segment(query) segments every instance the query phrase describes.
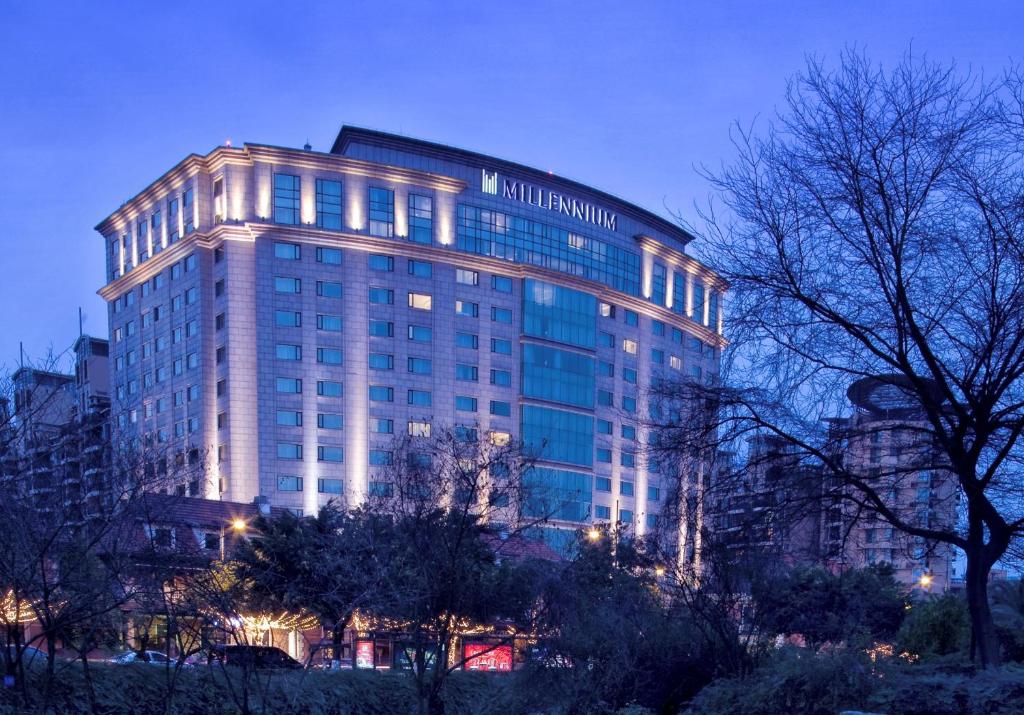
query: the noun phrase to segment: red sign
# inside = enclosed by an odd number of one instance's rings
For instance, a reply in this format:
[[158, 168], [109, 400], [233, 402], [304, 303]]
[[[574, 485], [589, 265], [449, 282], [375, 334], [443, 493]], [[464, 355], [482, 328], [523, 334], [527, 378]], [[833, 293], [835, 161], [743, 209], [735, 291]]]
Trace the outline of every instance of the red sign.
[[357, 640], [355, 643], [355, 667], [371, 669], [375, 667], [375, 662], [374, 653], [375, 655], [374, 642], [371, 640]]
[[473, 671], [511, 672], [513, 667], [513, 655], [511, 645], [496, 645], [481, 643], [466, 643], [464, 650], [466, 661], [463, 669]]

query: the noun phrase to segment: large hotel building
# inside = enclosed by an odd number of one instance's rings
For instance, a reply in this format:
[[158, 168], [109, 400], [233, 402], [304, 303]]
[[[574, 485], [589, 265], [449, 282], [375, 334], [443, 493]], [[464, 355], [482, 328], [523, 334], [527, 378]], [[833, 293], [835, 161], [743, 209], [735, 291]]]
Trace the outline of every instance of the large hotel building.
[[106, 284], [99, 292], [109, 305], [112, 412], [116, 424], [170, 450], [209, 454], [206, 479], [178, 485], [178, 493], [245, 502], [264, 496], [273, 504], [310, 514], [331, 497], [355, 504], [386, 486], [376, 476], [396, 435], [464, 428], [497, 439], [520, 439], [541, 454], [541, 474], [549, 486], [569, 496], [557, 516], [562, 525], [620, 520], [641, 534], [657, 522], [668, 487], [643, 458], [648, 387], [659, 375], [714, 379], [721, 349], [722, 281], [685, 252], [691, 236], [665, 219], [593, 188], [518, 164], [451, 147], [345, 126], [329, 153], [255, 145], [217, 148], [205, 156], [190, 155], [99, 224], [106, 255]]

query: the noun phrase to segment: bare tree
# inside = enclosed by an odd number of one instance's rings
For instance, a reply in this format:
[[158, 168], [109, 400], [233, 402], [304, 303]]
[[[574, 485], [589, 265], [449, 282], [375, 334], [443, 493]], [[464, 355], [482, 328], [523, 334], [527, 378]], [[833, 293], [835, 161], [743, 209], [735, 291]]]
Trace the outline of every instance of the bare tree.
[[[966, 587], [973, 629], [974, 655], [983, 667], [998, 663], [1000, 656], [987, 595], [988, 572], [1024, 531], [1024, 486], [1019, 438], [1024, 427], [1024, 148], [1020, 75], [1011, 73], [998, 81], [983, 80], [908, 55], [888, 73], [855, 52], [846, 52], [835, 70], [815, 60], [789, 85], [784, 109], [763, 134], [738, 129], [736, 162], [708, 174], [728, 211], [706, 210], [703, 250], [707, 260], [732, 286], [730, 318], [732, 346], [722, 385], [687, 388], [715, 407], [713, 419], [700, 421], [711, 444], [735, 447], [743, 436], [757, 432], [784, 441], [797, 463], [821, 469], [822, 496], [859, 513], [871, 513], [909, 536], [962, 549], [967, 559]], [[840, 439], [822, 420], [847, 412], [846, 388], [860, 378], [875, 378], [922, 417], [912, 427], [932, 449], [932, 467], [952, 473], [963, 501], [963, 519], [949, 523], [907, 515], [892, 505], [884, 475], [867, 475], [842, 458]], [[668, 431], [687, 444], [679, 424]]]

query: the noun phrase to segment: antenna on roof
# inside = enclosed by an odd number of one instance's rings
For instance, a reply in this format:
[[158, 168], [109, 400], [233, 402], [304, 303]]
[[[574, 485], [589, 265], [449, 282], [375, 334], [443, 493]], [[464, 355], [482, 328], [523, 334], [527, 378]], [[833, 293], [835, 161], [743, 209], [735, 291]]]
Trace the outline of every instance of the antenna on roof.
[[79, 337], [83, 337], [83, 312], [81, 307], [79, 305], [78, 310], [79, 332]]
[[308, 151], [307, 152], [312, 150], [312, 146], [309, 142], [308, 138], [307, 136], [306, 142], [303, 147], [304, 151]]

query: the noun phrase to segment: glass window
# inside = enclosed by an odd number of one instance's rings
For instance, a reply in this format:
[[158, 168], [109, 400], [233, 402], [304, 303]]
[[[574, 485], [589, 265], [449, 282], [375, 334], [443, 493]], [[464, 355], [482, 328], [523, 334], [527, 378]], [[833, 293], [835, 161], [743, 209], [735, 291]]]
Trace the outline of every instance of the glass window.
[[699, 323], [706, 324], [704, 317], [705, 313], [704, 298], [705, 300], [705, 289], [703, 284], [698, 281], [694, 281], [692, 288], [693, 302], [692, 310], [690, 316], [693, 320]]
[[456, 332], [456, 345], [458, 348], [471, 349], [475, 350], [478, 349], [478, 336], [474, 334], [462, 332]]
[[343, 396], [343, 383], [335, 381], [319, 380], [317, 383], [317, 395], [325, 397], [339, 397]]
[[390, 354], [376, 353], [370, 353], [369, 358], [369, 368], [372, 370], [392, 370], [394, 366], [394, 356]]
[[279, 459], [300, 460], [302, 459], [302, 444], [286, 443], [277, 443], [277, 456]]
[[389, 498], [393, 496], [393, 485], [389, 483], [376, 481], [370, 481], [369, 486], [369, 496], [381, 498]]
[[339, 365], [343, 364], [343, 351], [339, 348], [331, 348], [317, 347], [317, 362], [322, 364]]
[[631, 326], [638, 326], [638, 314], [632, 310], [626, 309], [623, 311], [624, 317], [624, 321], [626, 325]]
[[611, 435], [613, 434], [613, 424], [611, 421], [600, 419], [596, 419], [596, 434]]
[[327, 446], [321, 445], [317, 447], [317, 455], [318, 461], [325, 462], [332, 462], [339, 463], [344, 461], [343, 448], [339, 446]]
[[278, 491], [292, 491], [290, 492], [302, 491], [303, 485], [303, 481], [302, 477], [296, 476], [279, 476], [277, 479], [277, 487]]
[[392, 190], [376, 187], [369, 187], [369, 235], [392, 238], [394, 234], [394, 194]]
[[623, 370], [623, 378], [624, 382], [631, 384], [637, 384], [637, 370], [632, 368], [624, 367]]
[[408, 339], [415, 342], [428, 343], [432, 342], [432, 328], [427, 326], [409, 325], [408, 328]]
[[458, 411], [473, 412], [477, 412], [477, 399], [473, 397], [456, 395], [455, 400], [455, 409]]
[[493, 275], [491, 277], [491, 286], [493, 291], [505, 293], [512, 293], [513, 289], [513, 279], [505, 276]]
[[595, 478], [595, 489], [598, 491], [607, 492], [611, 492], [612, 488], [612, 482], [611, 478], [607, 477], [599, 477], [601, 476]]
[[432, 364], [430, 359], [423, 358], [409, 357], [407, 360], [408, 373], [423, 375], [430, 375], [432, 370]]
[[523, 334], [589, 349], [595, 348], [596, 318], [596, 298], [589, 294], [527, 278], [524, 284]]
[[636, 397], [622, 396], [622, 409], [626, 412], [631, 414], [636, 412]]
[[319, 297], [330, 298], [341, 298], [343, 295], [342, 285], [340, 282], [324, 281], [316, 281], [317, 294]]
[[594, 505], [594, 515], [596, 519], [603, 519], [607, 520], [611, 518], [611, 507], [604, 505]]
[[610, 464], [612, 460], [611, 457], [612, 454], [610, 449], [606, 448], [598, 448], [596, 451], [596, 458], [597, 462], [602, 463], [606, 463]]
[[317, 329], [320, 330], [330, 332], [342, 332], [342, 319], [341, 315], [317, 314]]
[[394, 260], [393, 256], [378, 254], [369, 254], [369, 269], [374, 271], [387, 272], [392, 272], [394, 269]]
[[686, 276], [682, 273], [677, 271], [673, 273], [672, 304], [671, 308], [673, 312], [681, 315], [685, 314], [686, 308], [685, 292], [686, 290]]
[[428, 311], [432, 310], [432, 296], [428, 294], [409, 292], [408, 295], [408, 304], [410, 308]]
[[372, 337], [393, 337], [394, 333], [394, 322], [378, 320], [369, 320], [369, 335]]
[[[369, 464], [372, 466], [384, 466], [391, 465], [393, 461], [393, 454], [391, 451], [379, 449], [371, 449], [369, 453]], [[381, 484], [378, 482], [371, 482], [371, 486]]]
[[623, 424], [621, 427], [621, 438], [628, 440], [636, 440], [636, 430], [635, 426], [631, 425], [627, 425]]
[[599, 332], [598, 337], [598, 343], [599, 347], [610, 348], [614, 348], [615, 344], [615, 337], [613, 334], [605, 332]]
[[393, 420], [381, 418], [374, 418], [370, 420], [370, 432], [377, 434], [393, 434]]
[[551, 225], [491, 210], [460, 204], [457, 212], [456, 243], [457, 250], [523, 263], [533, 264], [596, 281], [632, 295], [639, 295], [641, 258], [638, 253]]
[[656, 336], [665, 336], [665, 323], [661, 321], [657, 320], [652, 320], [651, 327], [652, 325], [652, 334]]
[[510, 340], [493, 338], [491, 340], [491, 352], [497, 354], [508, 355], [512, 355], [512, 344]]
[[274, 174], [274, 222], [282, 224], [296, 225], [300, 223], [301, 217], [300, 207], [301, 203], [301, 182], [298, 176], [283, 174]]
[[592, 477], [587, 474], [546, 467], [532, 467], [523, 476], [523, 484], [525, 495], [523, 510], [525, 515], [535, 517], [544, 517], [567, 521], [581, 522], [589, 517], [591, 509], [592, 487]]
[[329, 265], [341, 265], [343, 261], [343, 255], [341, 249], [320, 247], [317, 247], [316, 252], [316, 261], [319, 263]]
[[648, 501], [660, 501], [660, 488], [653, 486], [648, 486], [647, 491], [647, 497]]
[[285, 277], [275, 277], [274, 282], [275, 292], [280, 293], [286, 293], [297, 294], [301, 292], [301, 280], [297, 278]]
[[460, 300], [456, 300], [456, 307], [455, 309], [456, 315], [467, 317], [478, 317], [479, 306], [477, 303]]
[[340, 181], [321, 179], [316, 179], [316, 197], [317, 227], [332, 230], [342, 230], [342, 186]]
[[302, 411], [282, 410], [278, 410], [276, 414], [276, 424], [282, 426], [302, 426]]
[[478, 367], [474, 365], [462, 364], [456, 364], [455, 369], [455, 379], [459, 381], [478, 381]]
[[318, 428], [322, 429], [337, 430], [343, 429], [344, 422], [342, 414], [330, 413], [319, 413], [317, 418]]
[[321, 478], [318, 481], [318, 492], [321, 493], [339, 495], [343, 493], [343, 479]]
[[276, 380], [276, 391], [279, 393], [301, 393], [302, 389], [302, 383], [301, 379], [277, 377]]
[[533, 343], [522, 343], [522, 392], [524, 396], [581, 407], [592, 408], [594, 404], [595, 378], [595, 368], [594, 359], [590, 356]]
[[609, 407], [614, 406], [614, 397], [612, 391], [602, 390], [597, 390], [597, 405]]
[[372, 402], [393, 402], [394, 396], [393, 388], [388, 386], [383, 386], [371, 385], [369, 388], [369, 400]]
[[627, 354], [636, 355], [638, 351], [638, 345], [636, 341], [628, 339], [623, 339], [622, 348]]
[[512, 310], [510, 309], [492, 306], [491, 311], [491, 321], [509, 324], [512, 322]]
[[279, 242], [274, 242], [274, 250], [275, 258], [286, 260], [300, 260], [301, 254], [301, 250], [300, 245], [296, 244]]
[[659, 365], [663, 365], [665, 361], [665, 354], [663, 350], [659, 349], [651, 349], [651, 360], [652, 364]]
[[460, 284], [476, 286], [479, 281], [479, 275], [477, 271], [462, 269], [456, 269], [456, 282]]
[[281, 344], [276, 345], [276, 356], [278, 360], [282, 360], [297, 361], [301, 360], [301, 345]]
[[428, 407], [432, 405], [432, 396], [429, 391], [415, 390], [409, 389], [407, 395], [407, 403], [410, 405]]
[[391, 289], [371, 286], [369, 289], [369, 302], [372, 304], [385, 304], [389, 305], [394, 303], [394, 291]]
[[432, 244], [432, 197], [409, 193], [409, 213], [408, 218], [409, 240], [417, 243], [426, 244]]
[[511, 403], [503, 401], [490, 401], [490, 414], [500, 416], [511, 417]]
[[[620, 455], [620, 464], [625, 467], [634, 468], [635, 466], [635, 453], [624, 451]], [[632, 485], [630, 482], [628, 495], [632, 496]], [[625, 494], [628, 492], [622, 492]]]
[[667, 290], [667, 270], [665, 265], [658, 262], [654, 262], [652, 268], [651, 301], [657, 305], [662, 306], [666, 306]]
[[615, 371], [614, 364], [606, 361], [598, 361], [598, 368], [597, 372], [599, 376], [606, 377], [614, 377]]
[[605, 302], [599, 302], [599, 315], [602, 317], [611, 318], [615, 318], [615, 306]]
[[490, 372], [490, 382], [494, 385], [507, 387], [511, 385], [511, 371], [492, 369]]
[[522, 437], [528, 450], [549, 460], [585, 466], [590, 466], [593, 461], [593, 416], [532, 405], [522, 405]]
[[432, 276], [432, 264], [429, 262], [410, 259], [408, 262], [408, 274], [416, 277], [431, 278]]
[[619, 513], [619, 522], [625, 524], [632, 524], [634, 519], [634, 515], [632, 510], [626, 509], [621, 509]]

